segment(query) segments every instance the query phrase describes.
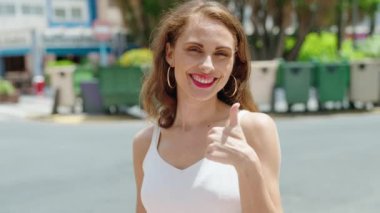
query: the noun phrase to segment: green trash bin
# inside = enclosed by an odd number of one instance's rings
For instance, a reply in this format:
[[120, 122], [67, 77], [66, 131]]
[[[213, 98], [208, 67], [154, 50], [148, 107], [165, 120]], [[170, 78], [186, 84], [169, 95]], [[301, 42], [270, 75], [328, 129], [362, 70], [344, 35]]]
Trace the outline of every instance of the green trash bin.
[[312, 85], [316, 88], [318, 99], [319, 109], [324, 109], [324, 104], [327, 102], [339, 102], [343, 104], [344, 99], [345, 100], [349, 85], [349, 75], [350, 67], [348, 63], [344, 62], [336, 62], [334, 63], [316, 63], [316, 66], [314, 74], [314, 85]]
[[307, 110], [307, 103], [309, 99], [309, 91], [311, 87], [312, 77], [312, 71], [314, 67], [314, 63], [302, 62], [282, 62], [279, 67], [277, 78], [276, 86], [284, 88], [286, 101], [288, 105], [288, 111], [290, 111], [292, 105], [297, 103], [301, 103], [305, 105], [305, 109]]
[[99, 76], [99, 84], [103, 102], [105, 108], [110, 110], [110, 107], [114, 107], [118, 108], [126, 106], [128, 107], [138, 105], [140, 105], [140, 92], [142, 84], [143, 70], [139, 67], [130, 67], [126, 68], [124, 67], [115, 66], [111, 67], [105, 67], [100, 69]]

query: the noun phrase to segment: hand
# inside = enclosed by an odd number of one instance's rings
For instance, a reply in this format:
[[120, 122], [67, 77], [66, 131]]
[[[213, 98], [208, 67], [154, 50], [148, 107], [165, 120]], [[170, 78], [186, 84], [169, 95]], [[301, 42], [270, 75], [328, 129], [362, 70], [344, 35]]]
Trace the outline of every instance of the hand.
[[233, 165], [236, 168], [240, 166], [242, 162], [247, 162], [247, 160], [251, 162], [258, 160], [257, 154], [251, 146], [247, 142], [242, 129], [239, 123], [238, 113], [240, 104], [236, 103], [231, 106], [230, 112], [229, 119], [225, 127], [212, 127], [208, 133], [208, 138], [209, 144], [206, 150], [206, 158], [220, 163]]

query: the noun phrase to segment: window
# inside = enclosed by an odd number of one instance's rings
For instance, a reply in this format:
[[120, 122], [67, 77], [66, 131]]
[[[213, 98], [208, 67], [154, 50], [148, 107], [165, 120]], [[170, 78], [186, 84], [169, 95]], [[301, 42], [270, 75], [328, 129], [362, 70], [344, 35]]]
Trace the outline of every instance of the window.
[[23, 14], [28, 15], [42, 15], [43, 13], [42, 7], [40, 6], [34, 5], [30, 5], [24, 4], [23, 6], [22, 4], [21, 10]]
[[57, 8], [55, 9], [54, 10], [54, 14], [55, 18], [59, 19], [61, 20], [66, 18], [66, 12], [64, 8]]
[[0, 4], [0, 16], [3, 15], [15, 15], [16, 10], [15, 9], [15, 5], [9, 4]]
[[31, 14], [31, 6], [29, 5], [22, 5], [22, 13], [28, 15], [26, 14]]
[[82, 10], [79, 8], [71, 8], [71, 16], [73, 20], [82, 20]]
[[65, 0], [57, 1], [59, 0], [55, 1], [52, 1], [52, 12], [53, 10], [52, 20], [56, 22], [57, 22], [80, 23], [88, 20], [89, 16], [88, 8], [88, 4], [87, 0]]
[[42, 6], [35, 6], [34, 9], [34, 14], [41, 15], [43, 15], [43, 10]]
[[23, 14], [28, 15], [41, 15], [43, 14], [43, 10], [41, 6], [26, 5], [22, 5], [21, 9]]

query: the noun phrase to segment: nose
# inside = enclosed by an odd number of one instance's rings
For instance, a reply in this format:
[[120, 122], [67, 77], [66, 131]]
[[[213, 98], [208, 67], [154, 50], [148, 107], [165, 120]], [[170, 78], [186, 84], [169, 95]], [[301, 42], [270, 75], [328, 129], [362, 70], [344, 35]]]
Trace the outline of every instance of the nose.
[[205, 72], [209, 72], [213, 70], [214, 68], [214, 67], [211, 56], [209, 55], [207, 56], [206, 56], [201, 65], [201, 69]]

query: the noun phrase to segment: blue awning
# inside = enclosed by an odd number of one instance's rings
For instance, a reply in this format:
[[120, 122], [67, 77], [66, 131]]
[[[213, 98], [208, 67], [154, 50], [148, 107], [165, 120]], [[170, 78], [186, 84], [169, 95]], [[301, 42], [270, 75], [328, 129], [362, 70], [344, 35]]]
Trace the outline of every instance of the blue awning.
[[12, 48], [8, 49], [0, 49], [0, 57], [9, 56], [20, 56], [27, 55], [31, 50], [31, 48]]
[[[79, 48], [46, 48], [46, 53], [53, 54], [59, 56], [73, 55], [82, 56], [95, 52], [99, 52], [99, 47], [83, 47]], [[110, 52], [111, 50], [111, 48], [107, 48], [107, 51]]]

